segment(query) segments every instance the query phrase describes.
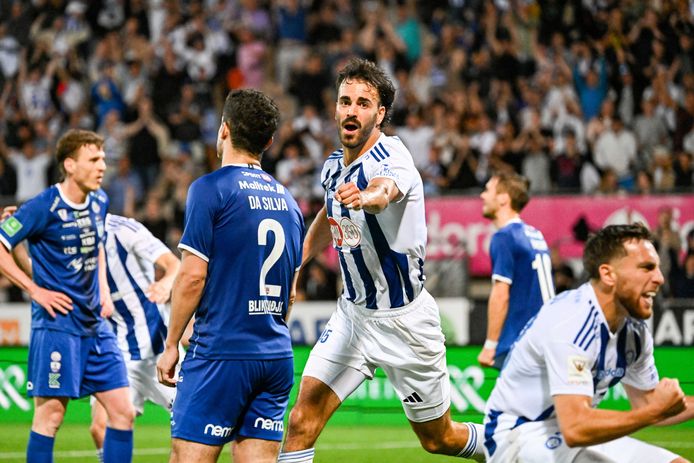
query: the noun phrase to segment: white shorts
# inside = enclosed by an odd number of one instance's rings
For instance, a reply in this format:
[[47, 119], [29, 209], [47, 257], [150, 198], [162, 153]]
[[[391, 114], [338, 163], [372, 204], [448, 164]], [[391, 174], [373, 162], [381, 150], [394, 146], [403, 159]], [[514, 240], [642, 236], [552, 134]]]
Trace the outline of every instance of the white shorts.
[[[144, 401], [150, 401], [164, 408], [168, 411], [171, 411], [176, 392], [176, 388], [167, 387], [158, 382], [156, 374], [156, 363], [159, 357], [158, 356], [142, 360], [129, 360], [125, 362], [127, 370], [131, 400], [138, 416], [142, 414], [144, 410]], [[95, 399], [92, 396], [91, 403], [93, 404]]]
[[568, 447], [562, 437], [556, 420], [548, 420], [541, 422], [532, 422], [523, 424], [512, 430], [495, 432], [493, 438], [497, 446], [492, 456], [489, 455], [489, 448], [485, 446], [487, 462], [520, 463], [561, 463], [565, 462], [580, 463], [669, 463], [679, 456], [667, 450], [638, 440], [630, 437], [623, 437], [606, 443], [585, 447]]
[[337, 309], [326, 326], [325, 330], [312, 350], [302, 375], [316, 378], [330, 387], [343, 402], [365, 379], [372, 379], [376, 368], [382, 368], [402, 402], [405, 413], [411, 422], [424, 422], [439, 418], [445, 414], [450, 405], [450, 382], [446, 365], [444, 336], [441, 330], [438, 306], [430, 294], [425, 289], [413, 302], [401, 308], [372, 310], [357, 306], [342, 298], [338, 300]]

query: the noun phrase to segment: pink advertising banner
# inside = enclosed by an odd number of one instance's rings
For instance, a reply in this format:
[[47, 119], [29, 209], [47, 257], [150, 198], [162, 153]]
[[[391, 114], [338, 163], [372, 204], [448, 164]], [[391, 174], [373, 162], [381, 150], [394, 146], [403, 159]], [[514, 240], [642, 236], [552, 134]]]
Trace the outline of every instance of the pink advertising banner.
[[[569, 259], [580, 258], [584, 244], [574, 239], [573, 227], [582, 217], [592, 230], [611, 224], [627, 223], [642, 221], [653, 230], [657, 225], [658, 211], [665, 206], [673, 209], [673, 224], [679, 231], [683, 240], [688, 232], [694, 228], [694, 195], [592, 197], [570, 196], [533, 197], [520, 216], [523, 220], [540, 230], [551, 247], [558, 247], [561, 255]], [[496, 228], [480, 214], [482, 204], [480, 198], [460, 197], [444, 197], [427, 199], [426, 208], [429, 239], [427, 247], [427, 259], [455, 259], [469, 256], [471, 275], [482, 276], [490, 275], [489, 241]]]

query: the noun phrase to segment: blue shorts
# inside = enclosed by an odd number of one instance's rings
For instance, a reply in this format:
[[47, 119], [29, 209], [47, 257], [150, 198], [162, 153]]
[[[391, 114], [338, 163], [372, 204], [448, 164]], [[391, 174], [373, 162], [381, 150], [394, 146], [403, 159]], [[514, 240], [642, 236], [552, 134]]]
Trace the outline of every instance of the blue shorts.
[[100, 392], [128, 386], [127, 372], [125, 364], [114, 334], [109, 331], [104, 331], [95, 336], [81, 336], [59, 331], [44, 329], [34, 329], [31, 333], [29, 351], [27, 392], [29, 397], [61, 397], [78, 398]]
[[182, 365], [171, 420], [171, 433], [172, 437], [214, 446], [221, 446], [240, 437], [254, 438], [272, 441], [281, 441], [284, 427], [283, 422], [294, 377], [292, 358], [269, 360], [215, 360], [186, 357]]

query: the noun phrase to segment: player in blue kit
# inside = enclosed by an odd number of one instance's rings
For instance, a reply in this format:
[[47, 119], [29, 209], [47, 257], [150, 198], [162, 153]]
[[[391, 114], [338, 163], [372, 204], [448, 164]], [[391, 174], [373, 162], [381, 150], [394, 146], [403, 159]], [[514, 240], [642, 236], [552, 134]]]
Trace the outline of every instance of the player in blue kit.
[[[270, 145], [279, 120], [279, 111], [271, 99], [256, 90], [239, 90], [228, 94], [218, 134], [217, 152], [222, 161], [221, 169], [193, 181], [188, 194], [184, 231], [179, 246], [182, 252], [182, 264], [173, 288], [171, 318], [164, 352], [157, 365], [160, 381], [178, 388], [172, 415], [172, 462], [216, 462], [224, 444], [231, 441], [234, 462], [276, 462], [283, 433], [283, 421], [293, 380], [293, 355], [287, 322], [295, 292], [296, 275], [301, 262], [304, 227], [302, 214], [288, 190], [260, 168], [260, 156]], [[194, 332], [177, 382], [173, 370], [178, 360], [178, 343], [193, 312], [195, 316]]]
[[492, 264], [492, 288], [488, 304], [487, 338], [477, 360], [481, 365], [501, 369], [510, 348], [529, 319], [536, 314], [542, 305], [554, 296], [549, 250], [542, 233], [538, 230], [522, 221], [519, 215], [529, 201], [528, 180], [516, 174], [498, 173], [488, 181], [481, 195], [483, 202], [483, 216], [492, 220], [498, 231], [491, 237], [490, 252]]
[[[132, 426], [134, 414], [128, 391], [128, 382], [124, 362], [112, 331], [103, 317], [111, 314], [113, 310], [106, 277], [105, 255], [103, 250], [104, 220], [108, 204], [107, 196], [100, 188], [105, 168], [103, 139], [92, 131], [70, 130], [58, 140], [56, 158], [64, 179], [21, 206], [14, 215], [0, 223], [0, 271], [13, 283], [28, 293], [32, 300], [32, 330], [29, 350], [28, 395], [34, 397], [35, 409], [27, 450], [27, 462], [51, 462], [54, 438], [63, 419], [69, 400], [93, 394], [106, 410], [109, 420], [104, 443], [104, 462], [126, 462], [132, 459]], [[17, 266], [10, 253], [13, 247], [25, 239], [29, 244], [32, 266], [33, 281]]]
[[[654, 297], [664, 281], [659, 265], [659, 259], [647, 228], [641, 224], [608, 226], [589, 239], [584, 250], [583, 263], [590, 280], [576, 290], [563, 292], [542, 307], [535, 318], [530, 321], [511, 350], [486, 406], [485, 444], [488, 461], [504, 463], [559, 462], [588, 463], [598, 462], [665, 463], [686, 461], [669, 451], [627, 436], [645, 426], [673, 424], [689, 420], [694, 416], [694, 397], [685, 397], [676, 379], [659, 379], [653, 355], [653, 340], [645, 321], [652, 316]], [[621, 381], [631, 404], [631, 410], [619, 411], [596, 408], [607, 392]]]
[[372, 62], [354, 58], [340, 73], [336, 82], [338, 93], [335, 115], [342, 147], [327, 158], [321, 176], [326, 202], [307, 232], [304, 254], [306, 262], [331, 244], [338, 252], [344, 286], [344, 291], [324, 332], [314, 347], [304, 370], [298, 399], [290, 415], [287, 436], [279, 462], [313, 462], [315, 442], [329, 419], [345, 399], [367, 379], [372, 379], [376, 368], [382, 368], [400, 397], [406, 415], [423, 448], [430, 452], [467, 458], [482, 458], [482, 425], [453, 422], [450, 416], [450, 381], [446, 365], [446, 354], [438, 307], [424, 287], [424, 263], [427, 238], [422, 180], [406, 147], [397, 137], [386, 136], [381, 130], [395, 97], [395, 89], [385, 73]]

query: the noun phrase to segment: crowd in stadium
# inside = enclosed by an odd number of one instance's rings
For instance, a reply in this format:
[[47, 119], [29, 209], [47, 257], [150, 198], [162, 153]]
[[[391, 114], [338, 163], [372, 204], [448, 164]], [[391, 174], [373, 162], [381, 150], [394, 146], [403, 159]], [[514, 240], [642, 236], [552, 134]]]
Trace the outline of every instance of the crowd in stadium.
[[[157, 236], [174, 248], [180, 236], [187, 189], [193, 179], [217, 166], [216, 142], [221, 104], [229, 88], [259, 87], [277, 100], [284, 118], [270, 150], [264, 156], [263, 167], [290, 188], [308, 217], [320, 207], [322, 191], [317, 179], [324, 159], [339, 144], [333, 118], [335, 71], [354, 54], [374, 60], [396, 82], [398, 92], [388, 133], [398, 135], [413, 154], [428, 196], [457, 192], [478, 193], [492, 171], [516, 171], [530, 178], [533, 194], [556, 192], [608, 195], [623, 192], [643, 194], [692, 190], [694, 172], [694, 15], [687, 1], [638, 1], [478, 1], [222, 0], [136, 0], [122, 1], [11, 0], [0, 2], [0, 191], [5, 204], [20, 203], [34, 196], [57, 179], [53, 156], [55, 141], [68, 127], [92, 129], [105, 137], [108, 171], [104, 186], [110, 197], [110, 212], [138, 218]], [[678, 258], [672, 259], [673, 274], [691, 291], [694, 274], [693, 243], [675, 243], [666, 232], [660, 238], [668, 249], [689, 249], [683, 266]]]

